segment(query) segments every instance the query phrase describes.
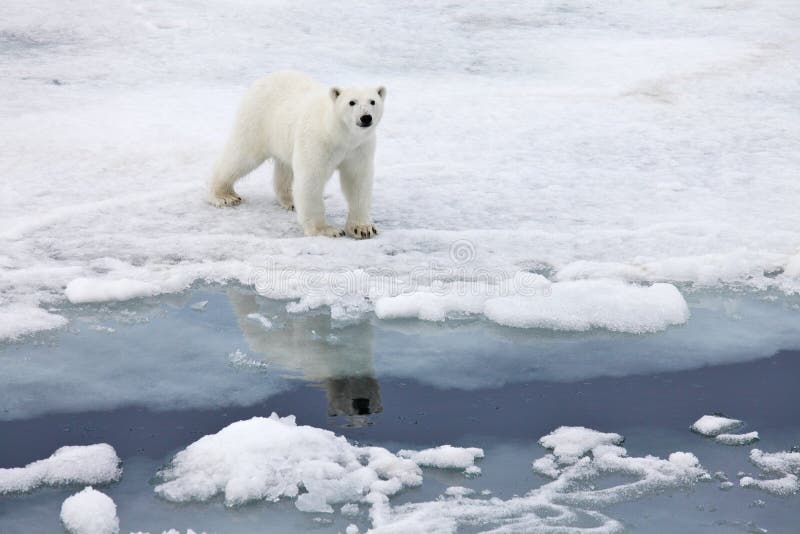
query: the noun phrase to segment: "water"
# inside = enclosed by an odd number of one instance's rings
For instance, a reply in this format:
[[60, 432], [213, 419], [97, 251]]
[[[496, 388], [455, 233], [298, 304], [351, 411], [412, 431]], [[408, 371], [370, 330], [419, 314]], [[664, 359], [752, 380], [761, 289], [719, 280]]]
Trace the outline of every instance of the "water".
[[[177, 528], [232, 533], [262, 532], [267, 524], [273, 532], [339, 532], [353, 521], [364, 531], [370, 524], [364, 504], [356, 516], [299, 513], [290, 501], [225, 509], [220, 499], [204, 504], [176, 505], [155, 497], [152, 477], [177, 451], [235, 421], [272, 413], [296, 415], [299, 424], [331, 429], [354, 442], [379, 445], [392, 450], [449, 444], [484, 447], [483, 476], [469, 479], [459, 472], [425, 469], [425, 483], [392, 499], [393, 504], [435, 499], [448, 485], [466, 486], [504, 499], [523, 494], [548, 481], [530, 471], [530, 462], [546, 453], [536, 440], [561, 425], [578, 425], [622, 434], [630, 456], [666, 456], [677, 450], [694, 452], [710, 474], [721, 470], [735, 486], [724, 492], [717, 480], [604, 508], [603, 512], [636, 532], [792, 531], [800, 519], [797, 495], [781, 497], [738, 487], [737, 472], [760, 473], [746, 458], [751, 447], [726, 447], [687, 431], [690, 424], [701, 415], [718, 411], [747, 422], [742, 431], [759, 430], [762, 439], [754, 446], [766, 451], [787, 450], [800, 443], [800, 400], [796, 385], [800, 367], [800, 339], [793, 302], [749, 295], [689, 294], [692, 318], [685, 326], [643, 337], [597, 331], [575, 334], [505, 329], [469, 319], [438, 325], [407, 321], [332, 322], [328, 313], [286, 314], [285, 303], [263, 299], [242, 288], [201, 287], [180, 295], [112, 305], [61, 309], [72, 319], [70, 330], [41, 335], [0, 348], [0, 467], [16, 467], [47, 456], [62, 445], [109, 442], [124, 461], [121, 482], [100, 488], [116, 501], [123, 532]], [[0, 533], [58, 532], [60, 502], [80, 488], [41, 488], [29, 494], [0, 496]], [[603, 487], [620, 482], [612, 477], [596, 482]]]

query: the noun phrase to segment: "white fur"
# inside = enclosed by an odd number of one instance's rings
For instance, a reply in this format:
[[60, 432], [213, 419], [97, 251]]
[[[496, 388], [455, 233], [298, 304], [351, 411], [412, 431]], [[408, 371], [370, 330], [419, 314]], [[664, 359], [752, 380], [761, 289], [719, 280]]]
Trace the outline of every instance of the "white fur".
[[[237, 116], [231, 136], [215, 168], [210, 185], [210, 202], [217, 206], [236, 205], [242, 201], [233, 188], [234, 183], [269, 158], [275, 159], [274, 190], [278, 202], [287, 209], [296, 208], [299, 223], [307, 235], [341, 236], [345, 232], [329, 225], [325, 218], [322, 194], [325, 184], [335, 171], [339, 170], [341, 186], [349, 206], [345, 230], [351, 237], [368, 238], [377, 233], [370, 216], [374, 153], [376, 141], [375, 130], [382, 116], [386, 92], [384, 88], [327, 88], [300, 72], [285, 71], [272, 74], [256, 82], [246, 94]], [[363, 128], [360, 124], [362, 115], [371, 115], [373, 124]]]

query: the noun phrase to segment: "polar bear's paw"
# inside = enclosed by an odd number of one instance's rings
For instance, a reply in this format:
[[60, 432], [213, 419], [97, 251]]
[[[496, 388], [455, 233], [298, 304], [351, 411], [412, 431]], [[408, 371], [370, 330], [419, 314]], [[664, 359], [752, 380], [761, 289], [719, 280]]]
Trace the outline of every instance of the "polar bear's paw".
[[377, 228], [372, 224], [346, 224], [346, 233], [350, 236], [356, 239], [368, 239], [378, 234]]
[[335, 227], [331, 226], [325, 226], [306, 233], [307, 235], [314, 236], [321, 236], [335, 238], [341, 237], [345, 236], [345, 231]]
[[278, 198], [278, 201], [279, 205], [285, 209], [289, 211], [295, 211], [295, 207], [293, 202], [291, 199], [287, 200]]
[[231, 191], [212, 193], [209, 198], [209, 202], [216, 207], [220, 207], [235, 206], [241, 204], [242, 198], [232, 190]]

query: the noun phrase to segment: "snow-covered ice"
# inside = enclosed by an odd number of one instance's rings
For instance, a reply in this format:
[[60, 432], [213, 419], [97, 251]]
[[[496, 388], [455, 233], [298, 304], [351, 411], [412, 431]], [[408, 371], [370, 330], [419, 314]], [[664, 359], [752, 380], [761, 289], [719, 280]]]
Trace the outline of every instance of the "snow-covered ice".
[[81, 303], [100, 302], [120, 300], [127, 300], [139, 297], [151, 296], [160, 292], [159, 287], [153, 284], [136, 280], [124, 279], [106, 280], [102, 279], [76, 278], [67, 285], [64, 292], [68, 300], [73, 303]]
[[447, 445], [417, 451], [404, 449], [397, 452], [398, 456], [410, 459], [418, 465], [424, 467], [431, 467], [443, 469], [462, 469], [466, 470], [472, 467], [478, 467], [474, 465], [476, 459], [485, 457], [483, 449], [471, 447], [464, 448]]
[[796, 493], [800, 490], [800, 458], [800, 452], [789, 452], [785, 451], [772, 453], [767, 453], [757, 449], [752, 449], [750, 453], [750, 461], [755, 465], [763, 470], [766, 478], [754, 478], [749, 476], [741, 477], [740, 486], [761, 489], [773, 493], [781, 495]]
[[[629, 457], [625, 449], [615, 444], [623, 440], [618, 434], [604, 433], [581, 427], [562, 427], [540, 439], [540, 443], [560, 452], [549, 455], [558, 470], [552, 481], [521, 496], [507, 499], [474, 497], [458, 488], [452, 488], [444, 493], [454, 498], [403, 504], [395, 507], [383, 506], [372, 510], [374, 533], [428, 532], [455, 533], [459, 527], [480, 525], [484, 532], [619, 532], [623, 528], [621, 523], [596, 510], [596, 508], [640, 497], [667, 489], [690, 486], [708, 475], [692, 453], [674, 452], [666, 460], [654, 457]], [[615, 475], [631, 476], [637, 479], [606, 488], [593, 488], [592, 483], [601, 477]]]
[[103, 493], [88, 486], [85, 489], [67, 498], [62, 505], [60, 515], [61, 520], [66, 530], [71, 534], [119, 534], [120, 528], [116, 505], [112, 499]]
[[[196, 281], [255, 283], [267, 297], [299, 299], [362, 318], [383, 300], [410, 295], [405, 313], [439, 320], [465, 311], [510, 325], [568, 329], [598, 327], [643, 333], [686, 321], [680, 295], [699, 285], [796, 293], [800, 287], [799, 151], [800, 113], [794, 104], [798, 80], [797, 1], [723, 4], [621, 1], [610, 6], [600, 2], [489, 4], [415, 2], [399, 10], [394, 3], [260, 3], [166, 2], [125, 4], [112, 12], [89, 0], [32, 7], [25, 0], [6, 0], [1, 23], [0, 150], [0, 319], [0, 337], [9, 338], [64, 325], [64, 313], [45, 310], [63, 303], [118, 299], [180, 291]], [[293, 215], [278, 208], [268, 185], [269, 165], [239, 185], [246, 204], [223, 211], [205, 205], [203, 188], [245, 86], [264, 74], [285, 67], [300, 68], [329, 83], [386, 83], [390, 96], [380, 134], [373, 213], [382, 235], [367, 242], [302, 237]], [[509, 281], [524, 273], [539, 273], [553, 283], [551, 297], [533, 296]], [[336, 183], [329, 184], [327, 203], [332, 222], [342, 224], [346, 206]], [[360, 32], [342, 31], [342, 13], [349, 13], [346, 24], [380, 33], [382, 42], [366, 47]], [[585, 279], [603, 286], [596, 306], [585, 289], [568, 283]]]
[[[261, 500], [295, 499], [296, 508], [305, 512], [332, 513], [336, 504], [344, 515], [357, 513], [356, 503], [367, 504], [373, 532], [455, 532], [459, 525], [504, 525], [507, 530], [518, 531], [566, 529], [588, 521], [600, 532], [618, 532], [621, 524], [594, 509], [672, 488], [687, 487], [709, 476], [692, 453], [674, 452], [666, 459], [628, 456], [620, 435], [600, 432], [581, 427], [562, 427], [541, 438], [540, 443], [553, 450], [552, 457], [557, 469], [552, 481], [522, 496], [504, 500], [483, 494], [473, 497], [474, 489], [453, 485], [443, 492], [447, 499], [392, 505], [391, 498], [403, 489], [422, 484], [421, 464], [449, 468], [467, 466], [483, 453], [475, 448], [462, 449], [446, 446], [420, 451], [403, 450], [396, 455], [384, 448], [356, 446], [327, 430], [297, 425], [292, 416], [281, 418], [274, 414], [269, 418], [256, 418], [231, 424], [216, 434], [205, 436], [177, 454], [168, 467], [159, 473], [161, 483], [154, 489], [161, 497], [174, 502], [205, 501], [221, 493], [228, 507]], [[591, 485], [593, 480], [612, 475], [622, 475], [636, 479], [598, 490]]]
[[85, 446], [65, 446], [58, 449], [48, 458], [36, 461], [20, 468], [0, 468], [0, 495], [8, 493], [27, 492], [43, 485], [53, 486], [75, 484], [99, 484], [108, 483], [118, 480], [121, 475], [120, 460], [113, 447], [104, 443]]
[[709, 437], [713, 437], [737, 428], [743, 425], [743, 422], [739, 420], [717, 415], [704, 415], [691, 425], [690, 429], [702, 435]]
[[421, 468], [413, 461], [399, 457], [380, 447], [357, 447], [329, 431], [296, 424], [293, 416], [282, 417], [273, 414], [268, 418], [256, 418], [231, 424], [216, 434], [205, 436], [177, 454], [169, 466], [160, 472], [161, 483], [155, 487], [156, 493], [165, 499], [176, 502], [205, 501], [219, 494], [223, 494], [226, 505], [235, 506], [254, 501], [276, 501], [283, 497], [294, 498], [298, 509], [307, 512], [333, 512], [331, 505], [355, 502], [373, 502], [394, 494], [406, 487], [422, 484]]
[[722, 433], [714, 437], [715, 441], [727, 445], [749, 445], [759, 440], [759, 433], [755, 431], [739, 434]]

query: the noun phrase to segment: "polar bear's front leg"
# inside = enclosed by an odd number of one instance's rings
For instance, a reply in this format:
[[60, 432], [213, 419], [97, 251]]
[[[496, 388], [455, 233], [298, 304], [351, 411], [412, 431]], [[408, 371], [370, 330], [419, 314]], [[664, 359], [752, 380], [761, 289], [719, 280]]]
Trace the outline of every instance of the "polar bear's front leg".
[[346, 233], [352, 237], [359, 239], [368, 239], [379, 233], [370, 217], [373, 176], [374, 141], [361, 148], [342, 163], [339, 168], [341, 187], [349, 206], [349, 210], [345, 228]]
[[274, 163], [274, 169], [273, 186], [275, 195], [278, 202], [281, 206], [290, 211], [295, 209], [294, 206], [292, 189], [293, 173], [291, 167], [276, 159]]
[[299, 223], [307, 236], [341, 237], [345, 235], [344, 231], [329, 225], [325, 218], [323, 194], [325, 184], [330, 175], [319, 169], [301, 164], [294, 164], [294, 177], [292, 187], [294, 203]]

